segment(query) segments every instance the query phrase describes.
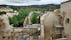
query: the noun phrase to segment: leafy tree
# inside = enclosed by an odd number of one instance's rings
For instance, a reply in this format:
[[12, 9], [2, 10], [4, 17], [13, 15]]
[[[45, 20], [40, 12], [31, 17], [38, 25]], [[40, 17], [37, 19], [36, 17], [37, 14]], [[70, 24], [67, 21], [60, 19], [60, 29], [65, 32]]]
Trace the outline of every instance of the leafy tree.
[[28, 16], [29, 13], [28, 10], [24, 9], [26, 10], [22, 9], [19, 11], [18, 20], [20, 24], [23, 24], [25, 17]]
[[18, 21], [16, 16], [11, 17], [13, 18], [9, 17], [10, 24], [13, 24], [14, 27], [18, 27], [19, 26]]
[[54, 6], [49, 6], [48, 9], [49, 7], [49, 11], [54, 11], [55, 8], [56, 10], [56, 7]]
[[31, 20], [32, 24], [40, 23], [38, 22], [40, 21], [38, 17], [40, 14], [35, 13], [33, 14], [32, 15]]
[[13, 24], [14, 27], [18, 27], [23, 26], [23, 23], [26, 16], [28, 16], [29, 12], [27, 10], [21, 9], [20, 8], [19, 15], [16, 15], [11, 18], [9, 18], [10, 24]]
[[[57, 8], [54, 6], [50, 6], [48, 7], [38, 7], [40, 8], [36, 7], [25, 7], [21, 8], [18, 10], [19, 14], [20, 15], [16, 15], [11, 18], [9, 18], [10, 22], [10, 24], [14, 24], [15, 27], [19, 27], [23, 25], [24, 20], [27, 15], [28, 17], [28, 15], [30, 11], [35, 11], [33, 10], [38, 11], [44, 12], [47, 11], [52, 11]], [[32, 24], [39, 23], [41, 21], [39, 20], [41, 19], [37, 18], [40, 14], [35, 13], [31, 16], [31, 20]], [[15, 10], [17, 10], [19, 8], [11, 7]], [[1, 12], [0, 11], [0, 13], [1, 13]]]

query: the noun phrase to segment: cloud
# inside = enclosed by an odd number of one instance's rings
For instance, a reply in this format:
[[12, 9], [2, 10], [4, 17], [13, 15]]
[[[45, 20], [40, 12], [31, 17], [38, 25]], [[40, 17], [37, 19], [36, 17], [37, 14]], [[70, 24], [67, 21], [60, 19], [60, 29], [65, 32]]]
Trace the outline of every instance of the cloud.
[[0, 0], [0, 2], [2, 1], [6, 1], [4, 0]]
[[0, 0], [0, 4], [4, 4], [11, 5], [15, 5], [19, 6], [24, 5], [22, 6], [27, 5], [25, 6], [30, 5], [35, 5], [48, 4], [53, 4], [51, 3], [55, 4], [59, 4], [64, 1], [68, 1], [66, 0]]

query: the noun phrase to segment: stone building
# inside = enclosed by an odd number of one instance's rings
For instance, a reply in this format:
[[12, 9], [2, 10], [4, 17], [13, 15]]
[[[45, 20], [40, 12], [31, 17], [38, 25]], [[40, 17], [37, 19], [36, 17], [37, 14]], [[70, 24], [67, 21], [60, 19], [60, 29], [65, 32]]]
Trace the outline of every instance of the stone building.
[[0, 15], [0, 40], [15, 40], [11, 37], [14, 36], [13, 34], [12, 36], [13, 29], [11, 28], [13, 28], [9, 23], [8, 16], [4, 14], [5, 15]]
[[33, 24], [31, 25], [27, 25], [26, 27], [22, 27], [24, 28], [23, 33], [24, 31], [24, 36], [26, 39], [27, 40], [28, 40], [29, 37], [29, 40], [40, 40], [40, 24]]
[[[18, 13], [19, 12], [15, 11], [7, 6], [0, 6], [0, 12], [2, 12], [6, 13], [1, 15], [0, 16], [0, 40], [15, 40], [15, 39], [14, 35], [15, 37], [13, 27], [9, 24], [9, 20], [8, 17], [12, 17], [14, 15], [18, 15]], [[2, 13], [0, 13], [0, 14], [1, 14]]]
[[14, 36], [15, 40], [25, 40], [23, 39], [22, 38], [23, 34], [22, 36], [23, 32], [23, 27], [17, 27], [19, 28], [14, 28], [15, 38]]
[[[62, 35], [62, 32], [59, 31], [63, 31], [61, 29], [63, 29], [63, 26], [60, 24], [59, 16], [60, 14], [58, 14], [56, 12], [47, 12], [47, 13], [43, 14], [43, 16], [41, 16], [40, 21], [41, 21], [41, 32], [43, 32], [43, 33], [41, 33], [41, 40], [53, 40], [54, 38], [53, 37], [55, 37], [55, 36], [59, 38], [61, 38]], [[56, 35], [59, 35], [60, 37], [57, 36]], [[55, 39], [57, 39], [55, 38]], [[43, 28], [44, 28], [44, 29]], [[44, 31], [43, 31], [44, 30]], [[44, 37], [44, 38], [43, 37]], [[43, 38], [43, 39], [42, 39]]]
[[32, 11], [32, 13], [31, 11], [27, 17], [26, 17], [24, 22], [23, 25], [23, 26], [28, 24], [32, 24], [31, 19], [31, 17], [34, 13], [39, 14], [42, 12], [38, 11]]
[[2, 11], [6, 12], [7, 16], [12, 17], [14, 15], [18, 15], [18, 12], [17, 11], [12, 9], [7, 6], [7, 7], [0, 6], [0, 12], [4, 12]]
[[64, 2], [61, 4], [61, 12], [64, 19], [64, 23], [63, 21], [64, 26], [64, 30], [65, 34], [68, 39], [69, 40], [71, 40], [71, 30], [70, 32], [71, 28], [71, 0]]

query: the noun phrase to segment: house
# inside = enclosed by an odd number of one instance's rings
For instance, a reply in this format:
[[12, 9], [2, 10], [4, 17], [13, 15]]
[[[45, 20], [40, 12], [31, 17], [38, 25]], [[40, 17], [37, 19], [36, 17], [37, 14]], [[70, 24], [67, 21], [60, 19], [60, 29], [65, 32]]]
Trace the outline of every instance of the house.
[[61, 12], [64, 19], [64, 23], [63, 21], [64, 27], [64, 31], [66, 36], [64, 36], [68, 38], [68, 40], [71, 40], [71, 30], [70, 32], [71, 28], [71, 0], [68, 1], [64, 2], [61, 4]]
[[[11, 33], [12, 35], [13, 29], [12, 30], [13, 27], [9, 25], [8, 16], [6, 15], [0, 15], [0, 40], [12, 40], [13, 39]], [[13, 34], [13, 36], [14, 36], [14, 35]]]
[[9, 7], [7, 5], [6, 7], [0, 6], [0, 12], [6, 12], [6, 14], [10, 17], [12, 17], [14, 15], [18, 15], [18, 13], [15, 9], [15, 11]]
[[[44, 38], [41, 40], [51, 40], [56, 39], [56, 36], [58, 38], [62, 38], [62, 35], [63, 27], [60, 22], [59, 18], [60, 16], [59, 15], [61, 14], [56, 13], [59, 11], [55, 12], [50, 12], [52, 11], [48, 12], [42, 15], [40, 19], [41, 25], [41, 31], [43, 32], [45, 32], [41, 34]], [[43, 31], [43, 30], [44, 30], [45, 31]], [[58, 36], [59, 34], [59, 37]]]
[[40, 24], [31, 24], [33, 25], [28, 25], [25, 27], [23, 27], [24, 30], [23, 31], [24, 37], [28, 40], [29, 37], [29, 40], [39, 40], [40, 39], [39, 35], [40, 37]]

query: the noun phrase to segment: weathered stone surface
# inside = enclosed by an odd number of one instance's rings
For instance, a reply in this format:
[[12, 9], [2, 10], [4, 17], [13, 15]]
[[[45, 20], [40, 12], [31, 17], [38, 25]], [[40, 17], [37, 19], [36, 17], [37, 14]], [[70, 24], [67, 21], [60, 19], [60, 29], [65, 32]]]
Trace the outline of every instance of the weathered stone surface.
[[27, 17], [26, 17], [24, 22], [23, 25], [32, 24], [31, 19], [32, 14], [36, 13], [39, 14], [42, 12], [38, 11], [32, 11], [32, 13], [31, 11]]
[[11, 40], [9, 39], [7, 38], [10, 37], [12, 30], [13, 32], [12, 28], [9, 23], [8, 16], [6, 15], [0, 15], [0, 34], [1, 32], [0, 37], [1, 39], [0, 40]]
[[[56, 27], [56, 25], [60, 25], [60, 23], [59, 23], [59, 19], [56, 13], [53, 12], [47, 12], [46, 14], [43, 15], [43, 16], [42, 15], [40, 20], [41, 21], [41, 25], [43, 25], [44, 29], [42, 28], [41, 30], [43, 29], [44, 30], [44, 33], [43, 33], [44, 35], [42, 35], [44, 38], [43, 40], [52, 40], [52, 34], [55, 32], [53, 31], [54, 29], [53, 28]], [[41, 31], [41, 32], [43, 32]]]
[[57, 40], [69, 40], [66, 38], [61, 38], [59, 39], [54, 39]]
[[63, 25], [64, 23], [64, 30], [65, 34], [68, 39], [69, 40], [71, 40], [71, 30], [70, 32], [71, 28], [71, 1], [67, 1], [69, 2], [66, 2], [62, 4], [61, 5], [61, 11], [62, 15], [64, 18]]

